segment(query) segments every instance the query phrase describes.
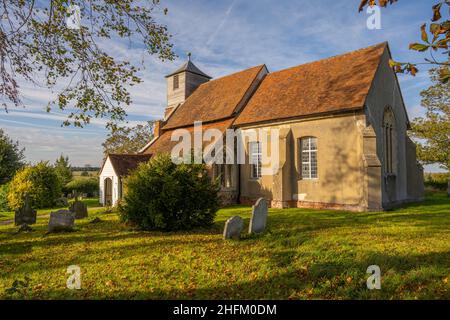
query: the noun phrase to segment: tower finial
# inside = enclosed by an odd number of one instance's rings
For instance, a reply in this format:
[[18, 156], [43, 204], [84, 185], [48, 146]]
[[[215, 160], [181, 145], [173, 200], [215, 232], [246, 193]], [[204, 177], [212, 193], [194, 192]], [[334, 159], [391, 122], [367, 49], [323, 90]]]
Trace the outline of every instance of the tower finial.
[[187, 52], [188, 60], [189, 62], [191, 59], [192, 52], [191, 54], [191, 52]]

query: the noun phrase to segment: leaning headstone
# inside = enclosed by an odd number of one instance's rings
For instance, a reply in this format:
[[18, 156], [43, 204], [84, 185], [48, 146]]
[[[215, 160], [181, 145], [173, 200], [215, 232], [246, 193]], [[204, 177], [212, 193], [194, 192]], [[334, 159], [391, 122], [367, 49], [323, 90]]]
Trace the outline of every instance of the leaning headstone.
[[31, 224], [35, 224], [36, 223], [37, 213], [35, 209], [34, 211], [31, 207], [29, 196], [27, 195], [25, 199], [25, 203], [24, 203], [23, 207], [18, 210], [15, 211], [15, 225]]
[[70, 231], [74, 228], [75, 215], [73, 212], [66, 210], [58, 210], [60, 211], [50, 213], [50, 216], [48, 228], [48, 232]]
[[244, 227], [244, 223], [242, 218], [238, 216], [235, 216], [227, 220], [224, 230], [223, 235], [224, 239], [239, 239], [241, 235], [241, 233]]
[[255, 204], [252, 208], [252, 214], [249, 226], [249, 232], [250, 234], [255, 233], [263, 233], [266, 227], [268, 211], [268, 206], [267, 201], [263, 198], [259, 198]]
[[88, 212], [87, 205], [84, 203], [80, 201], [76, 201], [70, 206], [69, 210], [75, 214], [75, 219], [82, 219], [88, 217]]

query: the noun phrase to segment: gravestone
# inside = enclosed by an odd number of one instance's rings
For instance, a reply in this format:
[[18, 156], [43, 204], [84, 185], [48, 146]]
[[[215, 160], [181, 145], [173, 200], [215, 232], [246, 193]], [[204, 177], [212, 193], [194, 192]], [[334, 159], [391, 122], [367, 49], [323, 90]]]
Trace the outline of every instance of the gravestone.
[[49, 223], [48, 228], [48, 232], [69, 231], [73, 229], [75, 219], [75, 215], [73, 212], [66, 210], [58, 210], [60, 211], [52, 212], [50, 215]]
[[69, 210], [75, 214], [75, 219], [82, 219], [88, 217], [88, 213], [87, 206], [86, 204], [80, 201], [77, 200], [73, 203], [72, 203]]
[[268, 206], [267, 201], [263, 198], [259, 198], [255, 204], [252, 208], [252, 214], [249, 226], [249, 232], [250, 234], [255, 233], [263, 233], [266, 227], [268, 211]]
[[450, 182], [448, 182], [447, 195], [450, 196]]
[[25, 202], [23, 206], [23, 207], [18, 210], [15, 211], [15, 225], [32, 224], [36, 224], [37, 212], [31, 208], [30, 200], [28, 195], [26, 195]]
[[242, 218], [238, 216], [234, 216], [226, 221], [226, 222], [223, 234], [224, 239], [239, 239], [241, 235], [241, 233], [244, 227], [244, 223]]

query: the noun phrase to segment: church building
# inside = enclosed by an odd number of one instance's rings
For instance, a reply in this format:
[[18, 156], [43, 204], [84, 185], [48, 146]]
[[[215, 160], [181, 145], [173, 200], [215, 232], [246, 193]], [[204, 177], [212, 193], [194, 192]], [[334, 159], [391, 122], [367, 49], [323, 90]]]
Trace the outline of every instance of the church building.
[[163, 120], [156, 122], [153, 139], [137, 155], [109, 155], [105, 161], [100, 176], [101, 203], [112, 206], [122, 197], [122, 179], [140, 163], [159, 153], [170, 153], [177, 142], [170, 138], [177, 129], [184, 129], [193, 135], [195, 122], [202, 121], [203, 130], [214, 128], [225, 134], [226, 129], [238, 130], [243, 133], [257, 129], [278, 131], [277, 171], [270, 174], [264, 174], [264, 165], [260, 160], [262, 149], [258, 141], [244, 144], [245, 156], [256, 161], [239, 164], [217, 164], [210, 167], [211, 175], [221, 179], [221, 197], [224, 204], [244, 203], [251, 204], [261, 197], [268, 199], [272, 207], [284, 208], [293, 207], [322, 208], [361, 211], [386, 210], [405, 203], [422, 200], [424, 196], [423, 170], [416, 158], [416, 146], [408, 135], [410, 123], [396, 74], [389, 65], [391, 54], [387, 42], [374, 46], [271, 73], [265, 65], [255, 66], [214, 80], [198, 68], [190, 60], [177, 70], [166, 76], [167, 88], [167, 106]]

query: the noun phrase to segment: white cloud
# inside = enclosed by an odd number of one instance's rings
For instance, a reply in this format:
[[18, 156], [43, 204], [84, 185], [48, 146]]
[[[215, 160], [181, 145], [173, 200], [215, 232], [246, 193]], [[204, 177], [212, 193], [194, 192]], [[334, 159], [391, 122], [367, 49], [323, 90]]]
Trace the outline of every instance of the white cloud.
[[[172, 34], [176, 52], [180, 55], [176, 60], [163, 62], [153, 56], [149, 56], [135, 39], [113, 39], [101, 41], [100, 46], [120, 60], [127, 60], [141, 68], [139, 74], [144, 82], [129, 89], [134, 104], [126, 110], [132, 120], [130, 126], [145, 120], [163, 117], [166, 100], [166, 84], [164, 76], [178, 67], [186, 60], [185, 52], [192, 52], [194, 63], [202, 70], [215, 78], [261, 64], [266, 64], [271, 72], [337, 54], [387, 40], [391, 41], [391, 48], [397, 60], [419, 60], [418, 56], [408, 50], [408, 43], [417, 40], [421, 21], [409, 6], [400, 3], [382, 11], [382, 30], [371, 31], [366, 28], [367, 15], [357, 12], [357, 3], [353, 1], [291, 1], [275, 2], [271, 0], [241, 1], [174, 0], [163, 4], [169, 8], [169, 15], [156, 15], [157, 20], [167, 24]], [[9, 132], [15, 139], [25, 139], [27, 146], [27, 156], [34, 161], [47, 157], [52, 160], [58, 152], [71, 153], [79, 164], [100, 162], [101, 158], [101, 146], [106, 134], [104, 127], [107, 120], [93, 119], [91, 125], [84, 129], [59, 128], [65, 114], [57, 109], [49, 113], [43, 112], [47, 103], [54, 98], [58, 88], [52, 91], [21, 82], [21, 89], [27, 109], [12, 108], [9, 115], [0, 114], [0, 126], [6, 125]], [[418, 92], [429, 84], [424, 70], [415, 78], [399, 77], [407, 106], [414, 106], [409, 108], [411, 118], [420, 113]]]

